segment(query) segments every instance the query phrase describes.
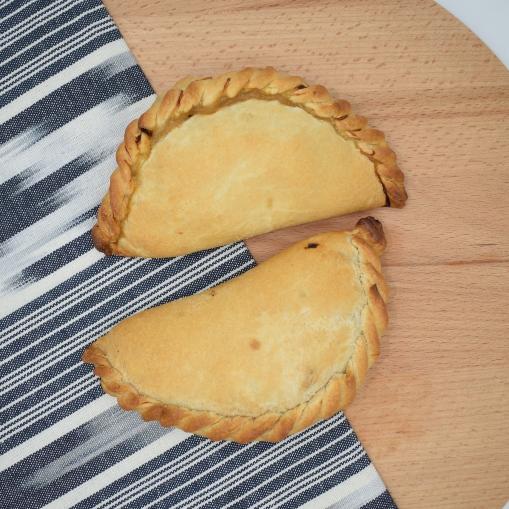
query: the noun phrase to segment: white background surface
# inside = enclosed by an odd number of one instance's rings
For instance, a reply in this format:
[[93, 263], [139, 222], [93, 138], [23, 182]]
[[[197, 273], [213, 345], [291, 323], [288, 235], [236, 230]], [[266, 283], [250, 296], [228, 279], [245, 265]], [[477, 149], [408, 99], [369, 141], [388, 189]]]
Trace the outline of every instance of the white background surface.
[[[434, 0], [454, 15], [474, 32], [496, 55], [509, 70], [509, 0]], [[508, 505], [504, 509], [509, 509]]]

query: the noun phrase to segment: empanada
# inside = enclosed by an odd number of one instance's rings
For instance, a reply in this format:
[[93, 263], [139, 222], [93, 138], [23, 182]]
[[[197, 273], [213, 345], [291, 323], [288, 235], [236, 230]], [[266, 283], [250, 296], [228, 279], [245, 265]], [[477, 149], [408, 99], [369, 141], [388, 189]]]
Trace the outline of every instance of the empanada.
[[98, 222], [92, 231], [95, 247], [107, 254], [148, 257], [171, 257], [214, 247], [286, 227], [386, 205], [403, 208], [407, 197], [403, 184], [403, 174], [396, 165], [396, 156], [384, 140], [383, 133], [369, 127], [365, 118], [351, 114], [348, 102], [331, 98], [323, 85], [307, 86], [301, 77], [284, 76], [271, 67], [263, 69], [248, 68], [213, 78], [184, 78], [165, 94], [159, 97], [148, 111], [128, 126], [125, 137], [117, 152], [118, 167], [112, 175], [109, 189], [98, 212]]
[[123, 410], [138, 410], [144, 420], [157, 420], [164, 426], [173, 426], [216, 440], [226, 439], [243, 443], [256, 440], [278, 441], [332, 415], [349, 404], [379, 353], [379, 338], [387, 326], [386, 300], [389, 290], [380, 272], [381, 266], [378, 255], [385, 249], [386, 242], [381, 224], [372, 218], [359, 220], [354, 230], [319, 234], [296, 244], [240, 276], [209, 290], [135, 314], [121, 322], [85, 350], [83, 361], [94, 364], [105, 392], [115, 396]]

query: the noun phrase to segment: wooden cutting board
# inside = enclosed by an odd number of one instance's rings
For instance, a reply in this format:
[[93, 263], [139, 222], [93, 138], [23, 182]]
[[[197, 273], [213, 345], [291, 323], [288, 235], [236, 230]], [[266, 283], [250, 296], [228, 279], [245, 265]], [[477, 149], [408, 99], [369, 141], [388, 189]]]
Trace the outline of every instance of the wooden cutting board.
[[[345, 412], [400, 509], [411, 508], [501, 508], [509, 499], [509, 115], [509, 71], [471, 31], [431, 0], [345, 0], [341, 1], [203, 0], [140, 2], [133, 0], [104, 0], [107, 7], [156, 92], [161, 93], [186, 74], [211, 76], [239, 67], [268, 65], [326, 86], [334, 97], [350, 100], [354, 112], [368, 117], [372, 126], [384, 131], [407, 177], [408, 203], [404, 210], [380, 209], [369, 212], [382, 221], [390, 244], [383, 258], [385, 274], [392, 291], [389, 307], [390, 325], [383, 339], [381, 356], [370, 372], [353, 405]], [[352, 227], [363, 214], [297, 227], [251, 239], [246, 243], [258, 262], [299, 240], [317, 232]]]

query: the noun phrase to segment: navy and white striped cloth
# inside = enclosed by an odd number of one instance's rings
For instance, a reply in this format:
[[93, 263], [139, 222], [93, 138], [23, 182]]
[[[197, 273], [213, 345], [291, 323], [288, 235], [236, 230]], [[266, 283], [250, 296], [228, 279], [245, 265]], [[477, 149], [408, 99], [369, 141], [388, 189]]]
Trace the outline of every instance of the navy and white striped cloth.
[[209, 440], [142, 421], [137, 413], [121, 411], [112, 397], [104, 395], [90, 365], [81, 363], [82, 350], [120, 320], [137, 311], [203, 290], [255, 266], [243, 242], [183, 257], [159, 260], [105, 257], [93, 248], [89, 232], [115, 166], [115, 152], [127, 124], [149, 107], [154, 94], [100, 0], [3, 0], [0, 4], [0, 507], [14, 509], [57, 508], [221, 508], [296, 507], [329, 508], [395, 508], [394, 502], [342, 413], [280, 443], [236, 444]]

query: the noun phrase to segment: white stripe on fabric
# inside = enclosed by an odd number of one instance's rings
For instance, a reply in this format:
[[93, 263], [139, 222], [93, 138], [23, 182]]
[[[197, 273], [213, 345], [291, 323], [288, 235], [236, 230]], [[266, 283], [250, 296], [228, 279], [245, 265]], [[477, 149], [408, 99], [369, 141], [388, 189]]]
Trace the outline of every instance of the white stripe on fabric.
[[20, 39], [25, 37], [39, 27], [45, 24], [79, 4], [85, 0], [64, 0], [62, 1], [54, 2], [28, 17], [24, 21], [8, 30], [0, 35], [0, 42], [4, 49], [8, 47]]
[[168, 450], [174, 447], [189, 437], [191, 435], [175, 428], [172, 431], [143, 448], [87, 481], [46, 505], [44, 509], [67, 509], [87, 498], [122, 477], [151, 460], [159, 456]]
[[3, 331], [2, 344], [0, 345], [4, 348], [21, 337], [33, 330], [38, 328], [43, 324], [95, 293], [101, 290], [105, 285], [113, 283], [149, 261], [148, 259], [128, 258], [124, 258], [112, 266], [108, 266], [89, 279], [85, 280], [70, 290], [30, 313], [21, 317], [18, 321], [7, 327]]
[[340, 501], [329, 507], [329, 509], [360, 509], [365, 506], [365, 504], [374, 500], [387, 490], [385, 487], [379, 476], [376, 476], [379, 478], [371, 480], [372, 481], [360, 486], [357, 490], [351, 493]]
[[[19, 12], [37, 1], [39, 0], [30, 0], [25, 3], [19, 8], [8, 15], [4, 17], [2, 21], [4, 22], [13, 17]], [[5, 6], [7, 5], [9, 4], [5, 4]], [[15, 1], [17, 0], [12, 0]]]
[[[252, 493], [256, 491], [261, 487], [271, 482], [273, 479], [278, 477], [289, 470], [293, 469], [296, 466], [306, 461], [310, 458], [320, 453], [323, 449], [317, 449], [297, 462], [292, 464], [285, 468], [279, 471], [277, 475], [267, 479], [250, 490], [246, 492], [240, 497], [226, 505], [221, 509], [226, 509], [230, 507], [239, 501], [245, 498]], [[342, 441], [347, 436], [351, 434], [354, 430], [349, 429], [346, 433], [327, 443], [326, 447], [329, 447], [338, 442]], [[341, 457], [349, 451], [353, 447], [357, 447], [361, 444], [357, 443], [350, 448], [342, 452]], [[332, 458], [331, 461], [337, 461], [337, 458]], [[318, 468], [322, 468], [325, 464], [321, 464]], [[278, 461], [277, 457], [272, 461]], [[307, 471], [306, 474], [313, 472], [311, 471]], [[315, 439], [316, 435], [312, 437]]]
[[[221, 449], [227, 445], [227, 442], [220, 443], [214, 442], [208, 442], [209, 447], [201, 450], [189, 457], [186, 462], [182, 462], [182, 457], [178, 458], [177, 462], [161, 467], [144, 478], [125, 489], [122, 500], [118, 500], [118, 496], [120, 492], [109, 498], [114, 500], [105, 507], [114, 507], [127, 501], [130, 503], [146, 493], [167, 481], [169, 476], [174, 476], [185, 471], [209, 457], [215, 454]], [[162, 480], [156, 483], [154, 479], [146, 480], [162, 468], [166, 469], [157, 477]], [[200, 475], [179, 486], [177, 490], [191, 483], [202, 476]], [[143, 482], [142, 490], [132, 490], [134, 485], [138, 485]], [[243, 452], [240, 450], [227, 457], [229, 459], [233, 458]], [[225, 459], [220, 462], [214, 464], [214, 468], [224, 463], [228, 459]], [[103, 506], [104, 500], [100, 504], [95, 506], [95, 509]], [[194, 452], [197, 447], [192, 450]]]
[[77, 77], [98, 66], [106, 60], [121, 54], [125, 54], [134, 60], [124, 40], [118, 39], [102, 46], [71, 65], [67, 67], [31, 89], [0, 109], [0, 118], [5, 122], [23, 111], [51, 93], [60, 88]]
[[[19, 398], [2, 407], [0, 412], [3, 412], [9, 408], [21, 402], [28, 397], [29, 397], [45, 387], [53, 383], [67, 374], [74, 370], [78, 369], [80, 366], [79, 364], [75, 364], [63, 371], [62, 371], [57, 375], [49, 380], [41, 384], [39, 384], [31, 390], [23, 393]], [[6, 424], [12, 422], [12, 420], [5, 423]]]
[[[6, 422], [4, 426], [6, 434], [0, 437], [0, 441], [4, 441], [14, 436], [36, 422], [49, 415], [72, 400], [76, 399], [81, 395], [90, 390], [96, 384], [97, 380], [95, 376], [91, 372], [87, 372], [83, 377], [75, 380], [65, 388], [40, 401], [34, 410], [39, 407], [44, 407], [41, 411], [37, 412], [33, 411], [33, 415], [28, 415], [32, 409], [23, 412], [24, 420], [21, 415]], [[75, 397], [67, 399], [62, 404], [62, 397], [64, 398], [75, 393]], [[64, 392], [73, 386], [73, 390], [66, 393]]]
[[[356, 443], [344, 451], [341, 452], [341, 456], [331, 458], [310, 470], [307, 470], [305, 474], [287, 484], [275, 491], [271, 492], [270, 496], [265, 498], [264, 500], [252, 506], [253, 509], [260, 506], [261, 503], [270, 500], [271, 506], [276, 507], [286, 502], [290, 496], [294, 497], [311, 488], [316, 484], [322, 482], [338, 472], [345, 469], [366, 454], [359, 442]], [[336, 440], [330, 443], [332, 444], [338, 440]], [[304, 458], [302, 462], [307, 461]], [[277, 477], [285, 471], [282, 471]], [[265, 482], [270, 482], [270, 479]]]
[[90, 372], [82, 378], [75, 381], [49, 397], [42, 401], [31, 409], [29, 409], [18, 416], [25, 415], [25, 417], [10, 421], [10, 426], [3, 426], [4, 434], [0, 436], [0, 441], [5, 441], [32, 425], [38, 420], [42, 419], [89, 391], [97, 382], [96, 377]]
[[8, 451], [0, 457], [0, 471], [5, 470], [33, 454], [73, 430], [114, 406], [117, 405], [117, 399], [105, 394], [92, 402], [84, 406], [75, 412], [68, 416], [17, 446]]
[[[163, 289], [151, 295], [147, 292], [119, 308], [115, 312], [108, 315], [85, 328], [70, 337], [19, 368], [10, 372], [1, 380], [9, 383], [9, 389], [0, 392], [0, 394], [4, 394], [45, 370], [63, 358], [64, 354], [69, 355], [81, 348], [87, 341], [98, 333], [104, 333], [118, 320], [131, 314], [135, 302], [143, 303], [143, 307], [137, 311], [148, 308], [156, 299], [155, 295], [159, 297], [172, 294], [212, 270], [221, 264], [212, 265], [208, 264], [205, 271], [199, 273], [200, 267], [193, 270], [194, 276], [171, 288], [167, 288], [164, 282], [155, 287]], [[0, 363], [4, 364], [35, 345], [50, 337], [57, 331], [62, 329], [94, 309], [100, 306], [104, 303], [99, 303], [82, 315], [74, 318], [26, 347]], [[240, 253], [235, 251], [223, 260], [224, 262], [237, 256]], [[178, 277], [171, 278], [173, 280], [181, 280], [189, 274], [181, 272]], [[231, 273], [227, 277], [241, 270], [252, 263], [248, 262]], [[157, 273], [165, 267], [160, 267], [147, 276]], [[106, 300], [114, 299], [114, 296]], [[124, 289], [117, 294], [123, 293]]]
[[63, 282], [68, 280], [73, 276], [89, 267], [105, 256], [93, 248], [91, 250], [80, 256], [71, 262], [56, 270], [46, 277], [28, 286], [17, 291], [12, 289], [6, 292], [5, 296], [0, 297], [0, 318], [3, 318], [25, 305], [43, 295]]
[[[68, 473], [73, 471], [80, 472], [83, 467], [86, 469], [98, 466], [97, 460], [110, 450], [115, 449], [119, 450], [118, 446], [122, 444], [122, 448], [127, 448], [132, 452], [139, 450], [163, 435], [167, 434], [170, 430], [164, 428], [155, 422], [149, 423], [143, 421], [137, 412], [126, 412], [119, 407], [113, 409], [83, 425], [79, 434], [83, 440], [72, 449], [32, 473], [23, 484], [23, 488], [31, 487], [37, 489], [45, 488], [51, 483]], [[124, 453], [123, 458], [130, 453]]]
[[[84, 33], [80, 39], [73, 41], [74, 46], [56, 55], [53, 55], [46, 57], [45, 61], [37, 63], [41, 65], [31, 72], [26, 71], [15, 76], [10, 79], [10, 82], [15, 82], [10, 85], [5, 84], [5, 88], [0, 91], [1, 95], [6, 93], [46, 68], [55, 62], [62, 59], [69, 54], [84, 46], [105, 33], [117, 30], [115, 26], [111, 26], [111, 23], [103, 24], [104, 26], [109, 25], [109, 28], [97, 27], [89, 33]], [[55, 46], [52, 51], [56, 48]]]
[[9, 5], [15, 1], [18, 1], [16, 0], [0, 0], [0, 8], [3, 8]]
[[163, 465], [140, 479], [115, 493], [107, 499], [101, 501], [94, 509], [108, 509], [127, 500], [134, 501], [147, 491], [149, 491], [162, 483], [155, 482], [162, 478], [163, 482], [167, 481], [168, 477], [180, 473], [193, 466], [204, 458], [216, 453], [218, 444], [209, 440], [208, 442], [200, 442], [197, 446], [178, 457], [176, 462]]
[[[354, 506], [346, 506], [345, 509], [357, 509], [366, 503], [383, 493], [386, 489], [373, 464], [370, 464], [362, 470], [328, 491], [300, 506], [300, 509], [327, 509], [333, 507], [344, 500], [351, 494], [355, 492], [359, 492], [360, 505]], [[365, 501], [360, 498], [366, 486], [370, 486], [369, 497]], [[343, 509], [344, 505], [340, 503], [336, 509]]]
[[[116, 166], [115, 153], [118, 146], [123, 140], [125, 126], [150, 106], [153, 101], [153, 96], [131, 104], [129, 98], [120, 93], [98, 104], [59, 128], [46, 134], [49, 128], [45, 126], [44, 120], [37, 126], [31, 128], [0, 147], [0, 163], [2, 167], [1, 184], [23, 172], [26, 176], [17, 191], [25, 190], [70, 162], [82, 156], [107, 158], [111, 164], [102, 179], [104, 193], [111, 173]], [[101, 70], [101, 64], [96, 67]], [[75, 143], [78, 138], [81, 143]]]
[[[334, 420], [324, 421], [320, 422], [315, 428], [312, 433], [303, 432], [295, 435], [289, 440], [280, 443], [273, 448], [267, 450], [236, 469], [232, 470], [214, 482], [208, 485], [206, 491], [201, 491], [192, 495], [179, 503], [174, 505], [172, 509], [185, 506], [186, 509], [201, 503], [205, 500], [209, 501], [229, 491], [240, 483], [258, 472], [261, 467], [265, 468], [277, 462], [294, 451], [308, 444], [337, 424], [345, 420], [343, 415], [339, 421]], [[176, 490], [166, 493], [155, 502], [159, 501], [182, 487], [180, 486]], [[206, 472], [202, 473], [205, 475], [212, 470], [216, 469], [222, 462], [217, 464]], [[138, 497], [149, 491], [154, 488], [151, 488], [139, 494]], [[166, 480], [164, 479], [155, 485], [157, 486]]]
[[0, 0], [0, 8], [4, 8], [12, 3], [18, 0]]
[[[84, 40], [88, 43], [96, 32], [110, 26], [111, 30], [113, 24], [110, 18], [105, 17], [97, 20], [91, 23], [81, 30], [72, 34], [72, 36], [53, 46], [17, 68], [10, 73], [3, 76], [0, 80], [0, 93], [4, 93], [18, 85], [24, 81], [21, 77], [31, 76], [40, 71], [55, 61], [59, 60], [63, 54], [58, 52], [72, 45]], [[83, 13], [76, 18], [66, 23], [54, 31], [46, 34], [29, 45], [2, 62], [0, 67], [5, 65], [9, 62], [18, 57], [51, 35], [59, 31], [66, 26], [72, 24], [78, 19], [83, 17], [92, 12], [102, 9], [102, 5], [94, 7], [90, 10]]]

